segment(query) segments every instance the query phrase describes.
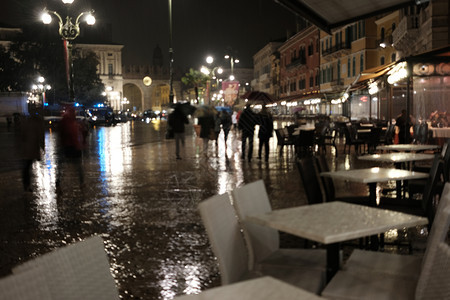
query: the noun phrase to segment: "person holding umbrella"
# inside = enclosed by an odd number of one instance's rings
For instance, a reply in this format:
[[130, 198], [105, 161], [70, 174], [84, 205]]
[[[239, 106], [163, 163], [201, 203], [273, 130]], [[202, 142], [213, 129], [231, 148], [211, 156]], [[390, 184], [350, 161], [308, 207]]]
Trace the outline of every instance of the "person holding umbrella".
[[262, 149], [264, 146], [265, 152], [265, 161], [267, 162], [269, 158], [269, 141], [272, 136], [273, 128], [273, 120], [272, 116], [265, 106], [263, 106], [261, 112], [258, 114], [259, 118], [259, 130], [258, 134], [259, 142], [258, 155], [258, 159], [262, 159]]
[[176, 159], [179, 160], [181, 159], [180, 152], [180, 142], [183, 147], [184, 147], [185, 141], [185, 124], [189, 124], [189, 121], [187, 117], [183, 111], [182, 112], [181, 104], [177, 104], [175, 107], [174, 111], [168, 116], [168, 123], [172, 130], [173, 130], [176, 146]]
[[198, 119], [198, 123], [201, 127], [200, 132], [200, 137], [203, 141], [203, 149], [204, 155], [207, 155], [208, 145], [209, 140], [215, 140], [215, 134], [214, 130], [215, 126], [215, 121], [214, 117], [217, 112], [213, 107], [202, 106], [196, 110], [194, 114]]
[[248, 139], [248, 153], [247, 155], [249, 163], [252, 158], [254, 132], [255, 126], [258, 122], [257, 120], [257, 116], [251, 109], [249, 104], [247, 104], [240, 116], [238, 124], [238, 127], [242, 132], [241, 138], [242, 142], [242, 151], [241, 158], [245, 160], [246, 148], [246, 143]]

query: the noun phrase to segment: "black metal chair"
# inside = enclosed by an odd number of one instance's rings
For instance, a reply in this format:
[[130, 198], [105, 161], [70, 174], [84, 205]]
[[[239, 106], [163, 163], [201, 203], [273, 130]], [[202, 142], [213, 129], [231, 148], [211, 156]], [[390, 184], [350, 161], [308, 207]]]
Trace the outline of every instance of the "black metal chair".
[[[340, 197], [337, 198], [335, 192], [335, 188], [333, 180], [331, 177], [320, 176], [325, 194], [326, 198], [326, 202], [336, 201], [340, 201], [349, 203], [358, 204], [369, 205], [369, 196], [362, 196]], [[317, 166], [319, 173], [331, 171], [324, 155], [320, 155], [316, 157]]]
[[307, 198], [308, 204], [315, 204], [323, 202], [323, 197], [320, 184], [316, 170], [315, 159], [312, 155], [308, 157], [304, 157], [297, 161], [297, 165], [304, 187]]
[[296, 136], [294, 141], [297, 157], [301, 158], [302, 157], [307, 156], [312, 154], [314, 149], [314, 136], [315, 138], [314, 130], [300, 130], [300, 132], [298, 136]]
[[336, 158], [338, 154], [336, 142], [336, 131], [334, 128], [326, 127], [324, 126], [320, 131], [320, 132], [316, 134], [315, 139], [315, 143], [317, 144], [318, 150], [323, 152], [326, 153], [326, 146], [330, 146], [335, 148], [335, 152]]
[[[435, 196], [442, 194], [443, 184], [443, 175], [444, 163], [441, 158], [440, 154], [436, 154], [426, 183], [422, 190], [422, 197], [421, 201], [415, 201], [411, 199], [407, 199], [406, 201], [389, 201], [389, 199], [382, 198], [379, 207], [382, 208], [427, 217], [429, 221], [429, 227], [433, 223], [435, 211], [434, 209], [436, 204], [434, 201]], [[410, 198], [413, 192], [411, 190], [411, 181], [408, 187], [410, 196]]]
[[344, 128], [345, 140], [344, 150], [344, 154], [346, 153], [346, 149], [348, 145], [349, 152], [348, 152], [350, 155], [351, 147], [352, 146], [354, 146], [355, 150], [355, 152], [359, 153], [361, 145], [363, 145], [364, 147], [365, 142], [356, 138], [356, 133], [353, 129], [352, 125], [351, 124], [347, 124]]
[[294, 141], [287, 136], [284, 132], [284, 129], [280, 128], [279, 129], [275, 129], [275, 131], [277, 138], [277, 143], [280, 148], [279, 153], [279, 154], [281, 157], [283, 153], [283, 149], [285, 145], [294, 145]]

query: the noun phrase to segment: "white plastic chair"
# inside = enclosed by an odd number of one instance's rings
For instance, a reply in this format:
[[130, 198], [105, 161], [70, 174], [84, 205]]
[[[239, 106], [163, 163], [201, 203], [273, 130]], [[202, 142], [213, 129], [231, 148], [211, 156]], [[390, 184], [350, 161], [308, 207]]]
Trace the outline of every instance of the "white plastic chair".
[[98, 236], [94, 236], [82, 241], [60, 248], [24, 263], [13, 269], [13, 274], [19, 274], [31, 271], [37, 272], [45, 281], [52, 296], [51, 299], [63, 299], [67, 300], [76, 299], [108, 300], [120, 298], [113, 278], [110, 271], [110, 267], [104, 247], [102, 238]]
[[315, 268], [326, 271], [326, 249], [314, 249], [280, 248], [279, 234], [277, 230], [263, 226], [244, 221], [248, 215], [263, 214], [272, 210], [266, 189], [263, 180], [259, 180], [234, 189], [232, 193], [234, 202], [233, 203], [238, 216], [241, 221], [244, 234], [249, 250], [249, 269], [261, 269], [268, 265], [290, 267], [304, 267]]
[[[422, 263], [423, 256], [403, 255], [380, 252], [368, 251], [354, 249], [344, 267], [345, 270], [352, 270], [356, 269], [367, 270], [407, 277], [417, 280], [419, 276]], [[446, 183], [440, 198], [439, 204], [436, 211], [436, 219], [433, 223], [433, 225], [427, 241], [426, 249], [434, 249], [439, 241], [439, 237], [442, 230], [446, 229], [442, 226], [446, 224], [442, 219], [441, 215], [446, 207], [450, 207], [450, 183]]]
[[450, 207], [446, 207], [436, 218], [432, 228], [433, 247], [427, 247], [423, 260], [418, 280], [408, 277], [374, 271], [358, 269], [339, 271], [337, 273], [323, 291], [322, 296], [328, 299], [391, 299], [393, 300], [412, 299], [420, 300], [425, 299], [448, 299], [450, 292], [450, 285], [448, 281], [450, 271], [450, 247], [445, 243], [450, 225]]
[[26, 271], [22, 273], [8, 276], [0, 279], [0, 300], [26, 300], [47, 299], [51, 299], [51, 294], [48, 287], [44, 277], [40, 276], [38, 268], [34, 268], [33, 270]]
[[221, 277], [222, 285], [225, 285], [244, 280], [262, 276], [270, 276], [317, 294], [322, 290], [325, 282], [325, 272], [319, 270], [307, 268], [290, 268], [276, 267], [266, 268], [262, 271], [248, 270], [248, 254], [241, 228], [234, 210], [231, 204], [229, 194], [224, 194], [214, 196], [200, 203], [199, 208], [200, 214], [204, 225], [213, 251], [218, 260]]

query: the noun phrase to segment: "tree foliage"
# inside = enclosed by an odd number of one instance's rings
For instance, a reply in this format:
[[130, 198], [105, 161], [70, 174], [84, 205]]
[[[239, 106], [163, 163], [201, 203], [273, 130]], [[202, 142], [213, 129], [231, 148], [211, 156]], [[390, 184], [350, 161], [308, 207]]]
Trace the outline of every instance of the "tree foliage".
[[204, 85], [206, 85], [206, 83], [210, 78], [209, 76], [197, 70], [190, 68], [189, 72], [184, 74], [186, 75], [185, 76], [181, 78], [182, 83], [188, 87], [194, 87], [194, 89], [197, 102], [199, 99], [198, 87], [200, 87]]
[[[64, 46], [63, 41], [59, 38], [45, 36], [25, 28], [23, 34], [18, 37], [10, 44], [9, 49], [0, 48], [0, 91], [17, 91], [24, 92], [29, 91], [32, 84], [35, 83], [38, 76], [42, 76], [46, 79], [45, 84], [51, 85], [51, 90], [47, 92], [47, 101], [55, 103], [69, 100], [68, 86], [67, 82]], [[94, 52], [82, 52], [75, 49], [73, 52], [73, 75], [75, 95], [75, 101], [88, 105], [94, 102], [105, 100], [101, 93], [104, 91], [104, 86], [97, 73], [97, 68], [99, 61]]]

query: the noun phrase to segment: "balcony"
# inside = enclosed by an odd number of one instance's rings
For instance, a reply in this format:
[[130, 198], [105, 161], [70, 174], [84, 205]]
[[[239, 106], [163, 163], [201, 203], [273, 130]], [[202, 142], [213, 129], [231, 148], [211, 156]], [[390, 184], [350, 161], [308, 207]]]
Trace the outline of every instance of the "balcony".
[[394, 31], [392, 35], [394, 44], [397, 50], [404, 51], [413, 44], [414, 41], [417, 37], [419, 29], [419, 15], [414, 15], [408, 16], [403, 17], [398, 26]]
[[345, 42], [338, 44], [326, 49], [323, 49], [322, 52], [322, 56], [326, 56], [343, 50], [350, 50], [351, 48], [351, 43], [349, 42]]
[[290, 63], [286, 65], [286, 67], [287, 69], [296, 67], [307, 64], [306, 63], [306, 58], [304, 57], [297, 57], [299, 58], [292, 59]]
[[332, 82], [329, 82], [331, 87], [333, 88], [343, 86], [344, 84], [344, 80], [341, 78], [339, 78], [339, 79], [331, 81]]

